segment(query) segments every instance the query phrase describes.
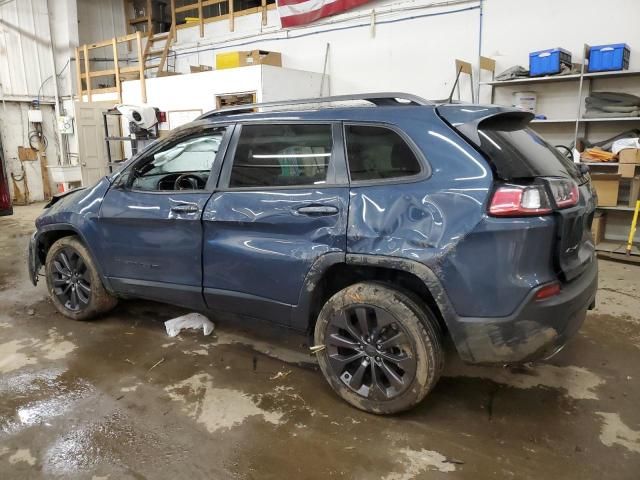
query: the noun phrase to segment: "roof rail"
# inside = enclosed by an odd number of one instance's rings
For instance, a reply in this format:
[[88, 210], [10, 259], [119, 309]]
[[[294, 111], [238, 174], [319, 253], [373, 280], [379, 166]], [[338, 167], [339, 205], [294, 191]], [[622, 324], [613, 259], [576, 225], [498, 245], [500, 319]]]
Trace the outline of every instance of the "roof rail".
[[415, 95], [399, 92], [384, 92], [380, 93], [370, 93], [350, 95], [343, 95], [283, 101], [278, 101], [249, 104], [225, 107], [207, 112], [200, 116], [198, 120], [219, 116], [238, 114], [249, 113], [259, 108], [284, 107], [310, 104], [339, 102], [359, 100], [368, 101], [376, 106], [423, 105], [432, 105], [433, 103]]

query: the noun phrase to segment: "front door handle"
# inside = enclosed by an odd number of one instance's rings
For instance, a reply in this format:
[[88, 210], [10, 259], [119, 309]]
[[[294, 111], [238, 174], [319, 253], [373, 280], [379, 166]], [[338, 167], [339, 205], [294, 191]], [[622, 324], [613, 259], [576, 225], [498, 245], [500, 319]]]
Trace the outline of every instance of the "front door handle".
[[296, 211], [301, 214], [308, 215], [333, 215], [338, 213], [338, 208], [333, 206], [323, 205], [313, 205], [311, 206], [306, 206], [298, 208]]
[[176, 213], [195, 213], [199, 212], [199, 208], [195, 205], [177, 205], [170, 208], [171, 212]]

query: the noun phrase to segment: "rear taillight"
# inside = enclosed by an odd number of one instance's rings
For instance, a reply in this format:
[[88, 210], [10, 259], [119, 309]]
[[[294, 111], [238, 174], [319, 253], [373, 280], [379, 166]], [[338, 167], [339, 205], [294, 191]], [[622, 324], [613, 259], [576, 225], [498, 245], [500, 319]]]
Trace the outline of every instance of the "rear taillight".
[[516, 216], [534, 216], [548, 214], [552, 211], [547, 193], [543, 185], [531, 185], [527, 186], [513, 185], [504, 185], [499, 187], [494, 191], [489, 208], [489, 214], [493, 216], [505, 217]]
[[556, 205], [560, 209], [568, 208], [577, 205], [579, 200], [579, 189], [577, 184], [573, 180], [565, 179], [548, 179], [548, 184]]
[[[557, 178], [544, 178], [544, 183], [537, 183], [529, 185], [521, 185], [511, 184], [499, 186], [494, 192], [489, 208], [489, 214], [493, 216], [507, 217], [512, 216], [534, 216], [547, 214], [552, 212], [553, 206], [547, 191], [551, 193], [556, 209], [563, 209], [569, 208], [578, 204], [580, 195], [578, 186], [573, 180]], [[544, 184], [548, 185], [548, 191]]]

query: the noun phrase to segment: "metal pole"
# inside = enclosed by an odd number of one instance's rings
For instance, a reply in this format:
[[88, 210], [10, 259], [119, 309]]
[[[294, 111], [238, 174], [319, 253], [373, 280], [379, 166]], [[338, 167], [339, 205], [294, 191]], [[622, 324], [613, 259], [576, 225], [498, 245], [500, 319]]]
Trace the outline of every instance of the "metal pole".
[[577, 147], [577, 141], [579, 130], [580, 119], [581, 113], [582, 93], [583, 89], [584, 75], [585, 65], [587, 61], [589, 47], [585, 43], [583, 53], [583, 61], [581, 67], [579, 85], [577, 107], [576, 121], [575, 125], [574, 138], [574, 147]]
[[[325, 79], [328, 61], [328, 59], [330, 48], [330, 43], [328, 42], [327, 41], [325, 53], [323, 69], [320, 88], [320, 92], [319, 97], [323, 97]], [[328, 83], [328, 93], [330, 96], [330, 83]]]
[[58, 163], [61, 165], [68, 163], [67, 153], [65, 147], [62, 136], [57, 124], [57, 118], [61, 116], [57, 72], [55, 61], [55, 55], [54, 40], [51, 25], [51, 17], [49, 4], [49, 0], [47, 0], [46, 3], [48, 22], [50, 43], [51, 48], [50, 51], [50, 56], [53, 73], [54, 92], [56, 121], [54, 122], [54, 126], [58, 139], [58, 143], [60, 150], [61, 157]]
[[[478, 49], [478, 73], [476, 87], [476, 98], [479, 104], [480, 100], [480, 92], [481, 70], [480, 66], [481, 64], [482, 49], [483, 29], [483, 0], [480, 0], [479, 9], [479, 26]], [[472, 104], [473, 102], [473, 91], [472, 93]]]

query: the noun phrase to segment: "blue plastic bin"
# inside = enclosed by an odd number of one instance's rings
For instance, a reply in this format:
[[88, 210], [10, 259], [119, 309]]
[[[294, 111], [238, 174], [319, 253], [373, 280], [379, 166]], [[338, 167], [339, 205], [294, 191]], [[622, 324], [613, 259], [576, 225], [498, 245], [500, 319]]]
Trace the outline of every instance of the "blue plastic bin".
[[562, 64], [571, 67], [571, 53], [565, 49], [559, 48], [555, 48], [529, 53], [529, 63], [530, 77], [560, 73]]
[[619, 44], [614, 44], [595, 46], [591, 47], [589, 53], [589, 59], [588, 72], [624, 70], [629, 68], [630, 53], [630, 49], [627, 44], [621, 43]]

